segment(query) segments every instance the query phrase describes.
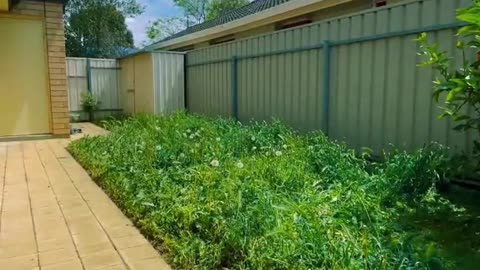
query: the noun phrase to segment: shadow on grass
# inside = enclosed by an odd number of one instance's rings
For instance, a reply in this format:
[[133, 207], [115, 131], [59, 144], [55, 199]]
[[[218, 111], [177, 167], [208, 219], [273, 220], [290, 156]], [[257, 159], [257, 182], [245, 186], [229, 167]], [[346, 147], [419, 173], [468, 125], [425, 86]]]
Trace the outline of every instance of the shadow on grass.
[[[424, 256], [428, 258], [437, 256], [445, 258], [452, 261], [457, 264], [450, 269], [456, 269], [475, 270], [480, 269], [480, 192], [469, 190], [452, 185], [448, 190], [444, 191], [440, 197], [422, 204], [422, 207], [417, 208], [401, 217], [400, 223], [415, 234], [412, 241], [425, 242], [432, 244], [423, 250]], [[431, 269], [441, 269], [432, 264]]]

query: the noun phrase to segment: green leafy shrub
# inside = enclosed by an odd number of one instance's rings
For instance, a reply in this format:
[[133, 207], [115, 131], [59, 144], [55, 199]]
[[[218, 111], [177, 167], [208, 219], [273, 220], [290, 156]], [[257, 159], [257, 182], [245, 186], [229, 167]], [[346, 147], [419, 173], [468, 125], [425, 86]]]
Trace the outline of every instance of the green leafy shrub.
[[[480, 28], [480, 1], [473, 0], [473, 6], [466, 8], [457, 9], [457, 19], [468, 24], [459, 30], [457, 34], [461, 40], [457, 42], [456, 47], [463, 55], [461, 68], [454, 67], [455, 60], [445, 51], [439, 50], [439, 43], [428, 43], [428, 37], [426, 33], [421, 34], [417, 41], [421, 45], [419, 55], [423, 56], [427, 59], [419, 65], [422, 66], [430, 66], [439, 73], [434, 82], [434, 91], [433, 96], [436, 102], [441, 104], [443, 112], [439, 117], [442, 118], [448, 117], [453, 119], [457, 124], [454, 129], [460, 131], [475, 130], [480, 136]], [[480, 172], [480, 142], [475, 141], [473, 152], [474, 156], [478, 162], [477, 168]], [[444, 101], [439, 101], [441, 97]]]
[[437, 148], [428, 148], [411, 155], [400, 153], [389, 156], [387, 162], [367, 171], [368, 163], [343, 145], [334, 143], [320, 133], [299, 136], [278, 122], [272, 124], [254, 123], [245, 126], [232, 120], [219, 119], [213, 120], [181, 113], [164, 118], [146, 115], [115, 123], [110, 126], [111, 133], [106, 136], [84, 138], [71, 144], [68, 149], [83, 164], [148, 238], [157, 243], [170, 255], [171, 263], [181, 269], [432, 269], [433, 262], [447, 267], [449, 261], [431, 252], [424, 252], [431, 244], [430, 240], [411, 241], [411, 234], [397, 223], [410, 204], [421, 202], [421, 198], [433, 190], [435, 184], [443, 177], [444, 155]]
[[88, 113], [89, 117], [89, 120], [91, 123], [94, 119], [94, 112], [97, 110], [100, 103], [96, 95], [89, 91], [81, 93], [81, 105], [84, 112]]

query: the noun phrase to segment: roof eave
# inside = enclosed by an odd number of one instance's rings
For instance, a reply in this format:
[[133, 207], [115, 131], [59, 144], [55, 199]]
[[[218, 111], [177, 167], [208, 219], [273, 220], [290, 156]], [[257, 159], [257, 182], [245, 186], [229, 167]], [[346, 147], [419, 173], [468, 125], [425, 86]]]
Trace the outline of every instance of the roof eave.
[[169, 49], [173, 49], [191, 45], [226, 35], [248, 30], [293, 17], [341, 4], [354, 1], [352, 0], [298, 0], [296, 1], [291, 1], [275, 7], [253, 14], [244, 17], [221, 25], [196, 32], [183, 36], [169, 40], [161, 41], [146, 47], [147, 50]]

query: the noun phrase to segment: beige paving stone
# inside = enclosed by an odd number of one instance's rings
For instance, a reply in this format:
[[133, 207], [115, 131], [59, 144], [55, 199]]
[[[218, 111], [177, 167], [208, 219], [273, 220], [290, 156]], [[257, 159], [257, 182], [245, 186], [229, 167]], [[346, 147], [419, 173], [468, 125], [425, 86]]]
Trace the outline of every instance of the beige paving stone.
[[139, 231], [132, 225], [128, 223], [126, 224], [124, 224], [112, 227], [105, 228], [110, 237], [115, 238], [125, 237], [130, 236], [138, 235], [139, 233]]
[[64, 249], [73, 248], [75, 247], [73, 243], [70, 235], [68, 235], [68, 236], [62, 239], [62, 238], [49, 239], [43, 240], [44, 241], [40, 240], [37, 241], [38, 245], [38, 251], [41, 252], [51, 251], [60, 249]]
[[87, 246], [84, 246], [78, 247], [78, 252], [80, 255], [80, 257], [84, 257], [95, 254], [99, 252], [108, 251], [108, 250], [112, 250], [113, 248], [112, 244], [108, 242], [104, 242], [104, 243], [95, 244]]
[[108, 243], [110, 243], [109, 239], [106, 235], [102, 234], [99, 232], [95, 233], [89, 233], [72, 235], [75, 244], [80, 250], [80, 248], [90, 246], [103, 244]]
[[[130, 270], [126, 267], [128, 266], [122, 265], [116, 265], [115, 266], [111, 266], [104, 268], [99, 269], [101, 270]], [[153, 268], [152, 270], [154, 270]]]
[[135, 262], [148, 259], [157, 258], [158, 258], [158, 252], [149, 244], [145, 244], [145, 245], [134, 247], [123, 249], [119, 251], [122, 257], [127, 263], [127, 264], [131, 265]]
[[148, 242], [141, 234], [137, 235], [129, 236], [117, 238], [112, 238], [112, 240], [114, 244], [117, 249], [124, 249], [148, 244]]
[[130, 269], [133, 270], [145, 270], [149, 269], [154, 270], [172, 270], [169, 266], [165, 261], [160, 258], [152, 258], [154, 259], [149, 259], [137, 261], [131, 264], [129, 264]]
[[65, 262], [58, 263], [46, 266], [42, 266], [41, 270], [83, 270], [82, 264], [81, 263], [79, 259], [72, 259], [72, 260]]
[[0, 269], [17, 270], [30, 270], [34, 269], [39, 266], [38, 265], [38, 256], [34, 254], [30, 255], [16, 257], [4, 259], [0, 259]]
[[55, 250], [51, 251], [40, 252], [39, 255], [40, 263], [41, 267], [70, 261], [76, 259], [74, 258], [78, 258], [77, 254], [73, 246], [69, 248]]
[[117, 265], [121, 265], [124, 263], [119, 255], [114, 249], [110, 249], [110, 250], [103, 251], [83, 257], [81, 259], [86, 269], [100, 269]]
[[[98, 186], [90, 178], [88, 174], [70, 155], [64, 148], [68, 143], [69, 139], [57, 139], [53, 140], [14, 142], [0, 142], [0, 203], [3, 199], [0, 214], [0, 270], [19, 270], [24, 269], [33, 270], [88, 270], [93, 269], [116, 270], [137, 269], [148, 270], [169, 269], [158, 253]], [[83, 124], [85, 131], [97, 134], [106, 132], [90, 124]]]

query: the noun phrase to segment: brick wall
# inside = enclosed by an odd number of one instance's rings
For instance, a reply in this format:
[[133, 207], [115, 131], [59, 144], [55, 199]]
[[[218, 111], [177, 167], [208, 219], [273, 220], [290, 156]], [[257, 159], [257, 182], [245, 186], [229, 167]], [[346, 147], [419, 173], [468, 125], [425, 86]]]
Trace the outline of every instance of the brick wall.
[[51, 113], [51, 127], [53, 135], [64, 136], [70, 135], [70, 129], [66, 73], [65, 42], [63, 16], [63, 6], [59, 3], [47, 3], [25, 0], [21, 0], [13, 9], [10, 13], [28, 16], [36, 16], [44, 17], [47, 37], [48, 59]]

